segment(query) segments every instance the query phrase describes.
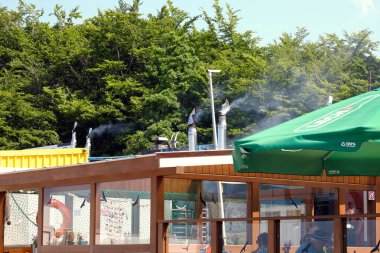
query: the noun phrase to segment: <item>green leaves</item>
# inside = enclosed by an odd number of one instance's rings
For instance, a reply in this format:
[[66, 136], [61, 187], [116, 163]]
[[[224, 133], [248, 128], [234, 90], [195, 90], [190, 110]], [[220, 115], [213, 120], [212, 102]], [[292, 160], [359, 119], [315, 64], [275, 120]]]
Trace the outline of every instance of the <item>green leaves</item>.
[[[139, 12], [141, 0], [127, 1], [120, 0], [116, 8], [98, 12], [96, 16], [79, 23], [80, 7], [67, 12], [63, 6], [56, 6], [51, 15], [56, 17], [54, 24], [45, 23], [40, 20], [45, 12], [20, 0], [18, 11], [9, 11], [0, 7], [0, 149], [24, 148], [66, 142], [70, 139], [73, 122], [78, 121], [78, 142], [82, 145], [90, 127], [95, 128], [102, 125], [123, 127], [119, 132], [93, 136], [94, 155], [135, 154], [150, 148], [153, 135], [170, 137], [178, 131], [179, 146], [186, 146], [187, 118], [194, 107], [202, 110], [197, 123], [199, 143], [212, 143], [211, 115], [209, 95], [209, 82], [206, 69], [222, 69], [221, 73], [213, 76], [216, 111], [227, 98], [233, 106], [227, 117], [229, 138], [238, 138], [300, 115], [323, 106], [329, 93], [337, 101], [366, 91], [370, 87], [379, 86], [380, 64], [374, 51], [378, 44], [370, 39], [371, 32], [366, 30], [341, 36], [327, 33], [312, 43], [308, 39], [307, 28], [298, 28], [295, 34], [283, 33], [272, 45], [260, 46], [258, 37], [252, 31], [238, 32], [239, 12], [228, 5], [221, 6], [219, 0], [214, 0], [214, 13], [204, 13], [193, 17], [170, 1], [155, 13], [144, 15]], [[196, 26], [198, 20], [204, 20], [208, 26], [199, 30]]]

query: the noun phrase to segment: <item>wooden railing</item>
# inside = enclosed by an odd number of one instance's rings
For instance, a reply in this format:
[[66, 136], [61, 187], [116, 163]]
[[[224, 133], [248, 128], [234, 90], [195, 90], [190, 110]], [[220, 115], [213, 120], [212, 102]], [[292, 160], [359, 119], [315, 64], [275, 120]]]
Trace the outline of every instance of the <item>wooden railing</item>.
[[[373, 227], [376, 231], [376, 235], [371, 235], [377, 243], [380, 238], [380, 214], [367, 214], [363, 215], [337, 215], [315, 216], [298, 216], [276, 217], [244, 218], [207, 219], [192, 219], [170, 220], [158, 220], [158, 253], [186, 252], [191, 253], [196, 252], [200, 252], [202, 248], [211, 247], [211, 253], [219, 253], [223, 252], [223, 248], [230, 253], [235, 253], [250, 252], [257, 247], [255, 238], [253, 234], [252, 230], [258, 229], [260, 222], [267, 221], [268, 243], [268, 253], [285, 253], [283, 252], [293, 253], [297, 250], [298, 246], [291, 245], [287, 252], [280, 243], [280, 222], [285, 221], [296, 220], [306, 222], [314, 222], [328, 221], [333, 224], [333, 232], [329, 231], [332, 236], [331, 241], [332, 245], [330, 252], [339, 253], [353, 253], [370, 252], [376, 245], [368, 245], [357, 247], [347, 247], [346, 228], [348, 219], [360, 219], [364, 222], [366, 220], [371, 223]], [[211, 228], [211, 241], [206, 244], [199, 242], [198, 244], [184, 245], [180, 247], [170, 244], [169, 231], [169, 224], [184, 223], [193, 224], [199, 226], [203, 223], [209, 223]], [[247, 228], [246, 235], [247, 242], [244, 249], [244, 245], [223, 245], [223, 222], [244, 222], [251, 226], [251, 231]]]

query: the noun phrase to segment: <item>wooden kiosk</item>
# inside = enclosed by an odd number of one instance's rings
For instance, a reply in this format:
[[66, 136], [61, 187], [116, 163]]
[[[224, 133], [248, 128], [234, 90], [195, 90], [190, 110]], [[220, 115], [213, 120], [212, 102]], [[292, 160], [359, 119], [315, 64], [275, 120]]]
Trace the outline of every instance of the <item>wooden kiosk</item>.
[[[18, 249], [10, 245], [4, 245], [5, 234], [4, 211], [6, 192], [18, 192], [33, 189], [38, 192], [37, 236], [37, 253], [84, 252], [92, 253], [111, 252], [115, 253], [130, 252], [172, 253], [205, 252], [252, 252], [259, 247], [257, 238], [261, 234], [266, 234], [266, 246], [269, 252], [293, 253], [299, 247], [311, 224], [315, 224], [329, 234], [330, 244], [325, 246], [328, 252], [369, 252], [380, 238], [380, 224], [377, 219], [380, 213], [380, 177], [354, 177], [300, 176], [254, 173], [236, 173], [233, 168], [231, 150], [212, 151], [158, 153], [151, 155], [29, 171], [0, 175], [0, 252], [31, 252], [33, 248]], [[361, 225], [355, 236], [355, 241], [351, 241], [347, 226], [352, 220]], [[355, 214], [346, 214], [347, 208], [355, 208]]]

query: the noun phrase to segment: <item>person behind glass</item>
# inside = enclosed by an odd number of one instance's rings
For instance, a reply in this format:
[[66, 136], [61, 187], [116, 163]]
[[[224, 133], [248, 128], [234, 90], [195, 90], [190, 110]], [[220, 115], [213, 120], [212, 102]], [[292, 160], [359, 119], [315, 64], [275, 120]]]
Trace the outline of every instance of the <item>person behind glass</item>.
[[296, 253], [326, 253], [328, 245], [331, 243], [329, 237], [327, 233], [321, 230], [316, 230], [311, 236], [309, 242], [305, 242], [297, 249]]
[[310, 242], [311, 237], [315, 232], [315, 231], [319, 229], [319, 227], [315, 224], [311, 222], [306, 224], [306, 229], [305, 227], [306, 232], [305, 235], [302, 236], [300, 241], [300, 245], [304, 244], [306, 242]]
[[[360, 237], [362, 229], [362, 223], [361, 219], [353, 219], [349, 218], [348, 220], [347, 218], [347, 224], [346, 228], [347, 234], [347, 245], [350, 246], [357, 246], [359, 245]], [[346, 209], [346, 214], [352, 215], [357, 214], [359, 214], [358, 210], [355, 208], [351, 206]]]
[[268, 241], [268, 234], [264, 232], [264, 233], [259, 234], [259, 235], [256, 242], [258, 246], [258, 248], [250, 253], [267, 253]]

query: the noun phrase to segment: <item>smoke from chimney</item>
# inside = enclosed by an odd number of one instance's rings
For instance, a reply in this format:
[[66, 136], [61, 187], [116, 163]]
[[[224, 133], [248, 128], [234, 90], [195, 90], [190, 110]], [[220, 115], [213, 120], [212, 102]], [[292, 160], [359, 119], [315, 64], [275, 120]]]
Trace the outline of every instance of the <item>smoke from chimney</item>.
[[75, 121], [74, 126], [72, 130], [72, 135], [71, 144], [71, 148], [75, 148], [77, 144], [76, 134], [76, 130], [78, 123], [76, 122]]

